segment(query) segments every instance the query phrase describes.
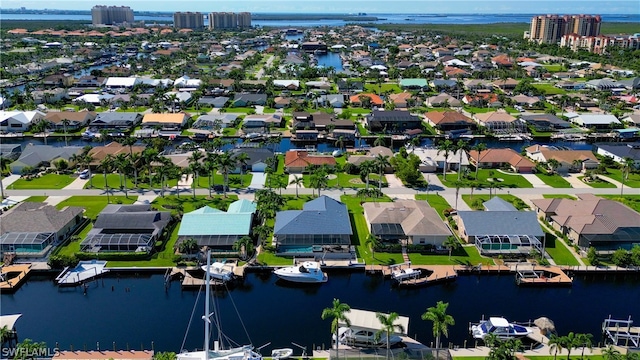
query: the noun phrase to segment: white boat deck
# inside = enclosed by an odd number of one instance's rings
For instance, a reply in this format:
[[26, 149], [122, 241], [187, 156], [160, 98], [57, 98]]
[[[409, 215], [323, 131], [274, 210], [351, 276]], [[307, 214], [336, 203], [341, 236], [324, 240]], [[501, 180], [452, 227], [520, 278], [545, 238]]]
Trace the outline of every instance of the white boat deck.
[[89, 261], [80, 261], [76, 267], [71, 269], [66, 267], [61, 274], [55, 279], [58, 284], [63, 286], [68, 285], [78, 285], [87, 280], [105, 273], [109, 271], [106, 268], [107, 261], [93, 260]]

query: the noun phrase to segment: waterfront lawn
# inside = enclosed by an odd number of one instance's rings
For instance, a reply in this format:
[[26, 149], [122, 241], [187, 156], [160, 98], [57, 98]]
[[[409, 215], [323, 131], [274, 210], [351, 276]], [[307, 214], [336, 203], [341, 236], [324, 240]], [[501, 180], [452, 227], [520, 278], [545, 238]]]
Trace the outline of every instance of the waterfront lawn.
[[171, 267], [176, 265], [173, 259], [175, 251], [174, 248], [178, 238], [179, 224], [176, 224], [169, 238], [165, 243], [162, 250], [153, 254], [149, 260], [131, 261], [115, 261], [111, 260], [107, 262], [107, 267]]
[[640, 212], [640, 195], [626, 195], [626, 194], [621, 197], [620, 195], [600, 195], [601, 197], [617, 201], [622, 203], [628, 206], [636, 211]]
[[368, 129], [365, 128], [363, 124], [359, 123], [357, 123], [358, 132], [359, 132], [361, 136], [369, 136], [370, 134], [368, 130]]
[[[629, 187], [636, 188], [640, 187], [640, 172], [631, 173], [630, 172], [626, 181], [625, 182], [625, 187]], [[612, 168], [607, 168], [607, 172], [606, 176], [611, 178], [622, 183], [622, 173], [620, 169]]]
[[[56, 208], [61, 209], [67, 206], [76, 206], [85, 208], [84, 216], [90, 219], [95, 219], [102, 209], [108, 205], [107, 200], [107, 196], [73, 196], [59, 203]], [[130, 196], [128, 199], [124, 196], [109, 196], [110, 203], [115, 204], [132, 204], [137, 200], [137, 196]]]
[[[580, 353], [580, 350], [576, 351], [574, 350], [569, 360], [603, 360], [606, 358], [602, 355], [586, 355], [590, 352], [587, 350], [583, 358]], [[563, 355], [559, 357], [555, 356], [534, 356], [527, 354], [525, 358], [532, 360], [566, 360], [566, 357]], [[452, 359], [455, 360], [486, 360], [488, 357], [478, 356], [453, 356]], [[574, 354], [575, 351], [578, 354]]]
[[80, 252], [80, 245], [86, 237], [88, 233], [93, 227], [93, 222], [88, 222], [85, 226], [77, 235], [76, 240], [70, 240], [63, 245], [58, 247], [53, 251], [52, 255], [59, 255], [72, 256], [79, 252]]
[[[475, 210], [483, 210], [483, 203], [491, 199], [488, 194], [475, 194], [472, 199], [470, 195], [462, 195], [462, 199], [466, 202], [468, 206]], [[499, 194], [497, 196], [510, 203], [517, 209], [520, 210], [529, 209], [529, 207], [524, 201], [517, 197], [513, 195], [509, 194]]]
[[[373, 258], [369, 249], [366, 243], [366, 239], [370, 233], [365, 220], [361, 202], [389, 202], [393, 201], [389, 197], [385, 196], [378, 198], [363, 198], [353, 195], [343, 195], [340, 199], [347, 207], [353, 232], [351, 243], [356, 246], [358, 254], [367, 264], [377, 263], [381, 263], [381, 261], [391, 261], [392, 256], [383, 256], [383, 254], [376, 253], [376, 259]], [[400, 253], [400, 260], [402, 257]]]
[[557, 198], [562, 199], [568, 199], [575, 200], [576, 198], [575, 196], [567, 194], [543, 194], [543, 198], [548, 198], [553, 199]]
[[197, 195], [195, 198], [190, 194], [185, 193], [179, 197], [174, 195], [162, 197], [157, 197], [152, 203], [153, 208], [162, 211], [171, 211], [173, 215], [188, 213], [204, 206], [208, 206], [225, 211], [232, 202], [238, 200], [237, 195], [229, 195], [225, 199], [222, 195], [211, 198], [205, 195]]
[[471, 266], [480, 264], [489, 265], [494, 265], [493, 259], [481, 256], [477, 249], [474, 245], [465, 245], [453, 251], [450, 259], [448, 254], [436, 255], [425, 255], [417, 253], [409, 253], [409, 257], [412, 263], [418, 265], [460, 265]]
[[552, 175], [540, 173], [536, 173], [536, 176], [544, 182], [545, 184], [550, 186], [554, 188], [570, 188], [572, 187], [570, 183], [561, 176], [557, 174], [552, 174]]
[[21, 178], [16, 181], [10, 185], [11, 190], [12, 189], [61, 189], [70, 184], [75, 179], [69, 175], [47, 174], [34, 178], [29, 179]]
[[[479, 187], [489, 188], [490, 187], [527, 188], [534, 188], [522, 175], [501, 172], [494, 169], [479, 169], [478, 174], [478, 181]], [[459, 177], [454, 171], [446, 174], [446, 180], [444, 180], [441, 173], [437, 175], [444, 185], [451, 188], [455, 188], [455, 183]], [[463, 184], [462, 187], [469, 187], [469, 182], [463, 180]], [[492, 181], [497, 178], [503, 181]], [[473, 171], [470, 176], [475, 176]]]
[[564, 244], [560, 243], [564, 241], [558, 238], [553, 234], [545, 231], [545, 250], [553, 259], [556, 264], [559, 265], [578, 266], [580, 264], [571, 251]]
[[[593, 188], [616, 188], [617, 186], [607, 181], [600, 178], [596, 178], [594, 180], [584, 183]], [[579, 179], [584, 182], [583, 180], [585, 176], [579, 176], [578, 179]]]
[[431, 207], [433, 207], [441, 218], [444, 220], [445, 218], [444, 214], [444, 210], [452, 208], [452, 207], [442, 196], [435, 194], [418, 194], [414, 197], [418, 200], [427, 201]]
[[258, 256], [258, 263], [270, 266], [289, 266], [293, 265], [293, 260], [292, 258], [277, 256], [272, 252], [262, 250]]

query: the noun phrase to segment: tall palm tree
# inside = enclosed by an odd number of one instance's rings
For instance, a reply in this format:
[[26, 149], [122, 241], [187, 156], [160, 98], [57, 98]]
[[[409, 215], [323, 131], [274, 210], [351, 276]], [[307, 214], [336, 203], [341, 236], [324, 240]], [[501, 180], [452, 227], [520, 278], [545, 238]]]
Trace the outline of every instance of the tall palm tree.
[[630, 170], [635, 166], [635, 162], [632, 158], [628, 157], [624, 157], [622, 165], [621, 178], [621, 196], [623, 196], [623, 192], [625, 183], [629, 175]]
[[389, 166], [390, 166], [389, 157], [388, 155], [378, 154], [377, 154], [374, 159], [374, 164], [377, 168], [379, 172], [378, 187], [380, 191], [382, 187], [382, 181], [384, 169]]
[[193, 197], [195, 200], [196, 189], [199, 185], [199, 174], [202, 169], [201, 159], [205, 156], [199, 151], [197, 150], [192, 152], [191, 156], [189, 156], [188, 161], [189, 165], [188, 167], [189, 171], [193, 176], [193, 182], [192, 186], [193, 192]]
[[326, 308], [322, 311], [321, 318], [324, 320], [328, 318], [332, 318], [331, 326], [331, 330], [334, 335], [335, 333], [335, 339], [336, 359], [340, 358], [339, 357], [338, 350], [339, 341], [338, 337], [339, 335], [338, 331], [340, 322], [343, 322], [347, 327], [351, 325], [349, 318], [345, 314], [351, 310], [349, 305], [345, 303], [341, 303], [339, 299], [334, 298], [333, 300], [332, 307]]
[[386, 142], [385, 136], [382, 134], [380, 134], [374, 141], [373, 145], [376, 146], [385, 146]]
[[563, 337], [564, 339], [565, 346], [567, 350], [567, 360], [571, 360], [570, 359], [571, 350], [578, 347], [582, 345], [580, 337], [576, 334], [572, 332], [570, 332], [565, 336]]
[[372, 258], [375, 259], [375, 249], [378, 244], [379, 244], [379, 240], [375, 235], [371, 234], [369, 234], [366, 239], [365, 241], [365, 245], [371, 250], [372, 254]]
[[475, 167], [475, 178], [476, 182], [478, 180], [479, 162], [481, 152], [486, 150], [487, 148], [486, 144], [481, 142], [479, 142], [471, 148], [473, 150], [477, 152], [478, 156], [478, 158]]
[[218, 161], [219, 168], [224, 176], [223, 192], [225, 199], [227, 196], [227, 190], [229, 182], [229, 172], [236, 168], [236, 163], [232, 157], [229, 153], [224, 153], [219, 156]]
[[557, 358], [557, 354], [563, 350], [564, 346], [564, 342], [563, 338], [555, 334], [552, 334], [549, 339], [548, 344], [550, 353], [553, 352], [554, 354], [554, 360]]
[[209, 190], [209, 197], [213, 196], [212, 195], [212, 190], [215, 185], [215, 173], [218, 167], [218, 153], [208, 152], [204, 159], [204, 170], [207, 171], [208, 176]]
[[129, 148], [129, 155], [131, 156], [133, 153], [132, 147], [137, 141], [138, 140], [134, 137], [129, 136], [127, 137], [123, 137], [118, 140], [118, 144], [119, 143], [124, 146], [128, 146]]
[[235, 242], [234, 243], [232, 248], [234, 250], [242, 253], [242, 258], [245, 259], [249, 258], [249, 254], [253, 252], [254, 245], [252, 240], [251, 237], [247, 236], [243, 236]]
[[441, 154], [439, 153], [444, 153], [443, 179], [444, 180], [446, 181], [446, 173], [448, 166], [448, 157], [450, 153], [454, 151], [455, 147], [453, 142], [452, 141], [447, 139], [440, 143], [437, 147], [437, 155]]
[[109, 192], [109, 186], [107, 176], [108, 172], [109, 173], [113, 170], [114, 158], [111, 154], [107, 154], [100, 163], [100, 167], [101, 167], [104, 175], [105, 187], [105, 189], [107, 196], [108, 203], [110, 203]]
[[390, 338], [391, 334], [398, 330], [398, 332], [402, 333], [405, 331], [404, 327], [400, 324], [395, 323], [399, 316], [397, 313], [393, 312], [387, 315], [380, 313], [376, 313], [376, 317], [379, 321], [382, 327], [375, 333], [374, 338], [378, 343], [383, 332], [386, 336], [387, 359], [389, 359], [390, 347]]
[[436, 340], [436, 349], [440, 349], [440, 340], [441, 334], [448, 338], [448, 326], [452, 326], [456, 324], [454, 318], [446, 313], [449, 303], [445, 303], [439, 300], [434, 307], [429, 307], [426, 312], [422, 314], [421, 319], [431, 321], [433, 324], [433, 334]]
[[552, 158], [553, 159], [549, 159], [546, 163], [551, 172], [551, 174], [555, 174], [557, 169], [561, 166], [561, 162], [556, 159]]
[[460, 247], [460, 243], [459, 242], [455, 237], [456, 236], [448, 236], [446, 240], [443, 242], [443, 246], [448, 249], [449, 253], [449, 260], [451, 259], [452, 251]]
[[117, 155], [116, 154], [114, 165], [118, 171], [120, 180], [120, 189], [124, 189], [126, 198], [128, 198], [128, 188], [126, 182], [127, 177], [127, 173], [131, 165], [127, 154], [122, 153]]
[[576, 335], [579, 339], [580, 346], [582, 349], [581, 358], [583, 359], [584, 358], [584, 354], [585, 348], [588, 348], [592, 353], [593, 347], [593, 334], [583, 333], [579, 334]]
[[294, 175], [294, 176], [290, 183], [288, 184], [293, 185], [297, 186], [296, 187], [296, 198], [300, 197], [299, 196], [298, 191], [299, 187], [303, 184], [303, 178], [302, 176]]
[[41, 120], [32, 125], [32, 131], [34, 134], [37, 133], [43, 133], [44, 145], [47, 145], [47, 133], [46, 133], [48, 126], [48, 122], [44, 120]]
[[247, 166], [250, 159], [249, 154], [243, 152], [238, 154], [234, 158], [237, 164], [240, 169], [241, 177], [241, 184], [244, 184], [243, 179], [244, 173]]
[[621, 358], [621, 354], [613, 345], [609, 345], [608, 347], [603, 350], [602, 349], [602, 354], [605, 360], [617, 360]]
[[459, 140], [455, 145], [455, 151], [459, 152], [458, 174], [458, 181], [462, 180], [461, 179], [462, 167], [462, 161], [463, 153], [464, 153], [468, 152], [471, 148], [469, 142], [464, 140]]
[[63, 126], [64, 136], [65, 146], [68, 146], [67, 130], [67, 126], [70, 124], [70, 120], [66, 119], [63, 119], [62, 122]]
[[359, 165], [360, 175], [365, 178], [365, 188], [368, 189], [369, 187], [369, 174], [374, 171], [375, 166], [373, 161], [371, 160], [365, 160]]

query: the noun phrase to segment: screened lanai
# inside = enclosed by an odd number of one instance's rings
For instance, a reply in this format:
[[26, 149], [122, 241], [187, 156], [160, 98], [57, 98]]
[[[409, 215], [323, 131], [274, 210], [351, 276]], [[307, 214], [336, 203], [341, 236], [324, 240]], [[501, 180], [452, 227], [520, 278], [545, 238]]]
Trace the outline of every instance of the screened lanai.
[[55, 233], [43, 233], [11, 232], [0, 235], [0, 248], [2, 252], [15, 252], [19, 253], [38, 252], [44, 250], [47, 246], [52, 244], [55, 240]]
[[153, 246], [153, 233], [143, 234], [136, 234], [120, 233], [112, 234], [98, 233], [100, 234], [88, 235], [87, 237], [81, 244], [82, 251], [89, 252], [111, 251], [114, 252], [147, 252], [151, 250]]
[[475, 245], [481, 254], [529, 254], [533, 250], [538, 252], [542, 252], [542, 243], [536, 236], [526, 235], [482, 235], [476, 236]]

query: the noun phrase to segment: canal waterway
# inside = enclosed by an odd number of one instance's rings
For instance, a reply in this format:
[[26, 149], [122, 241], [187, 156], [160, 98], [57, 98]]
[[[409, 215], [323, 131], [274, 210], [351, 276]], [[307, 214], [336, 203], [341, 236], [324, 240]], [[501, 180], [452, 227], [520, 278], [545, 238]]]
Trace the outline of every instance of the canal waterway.
[[[545, 315], [553, 320], [560, 335], [570, 331], [593, 334], [596, 342], [601, 341], [600, 326], [603, 319], [611, 315], [615, 318], [639, 318], [640, 280], [637, 276], [612, 275], [593, 277], [577, 276], [571, 288], [529, 288], [516, 286], [512, 275], [462, 275], [453, 283], [414, 289], [398, 289], [379, 275], [367, 275], [362, 272], [329, 272], [329, 282], [315, 286], [295, 286], [283, 284], [271, 273], [248, 273], [243, 283], [216, 294], [223, 326], [228, 336], [242, 344], [248, 341], [242, 328], [246, 327], [253, 344], [257, 346], [271, 342], [262, 352], [268, 354], [271, 348], [290, 347], [292, 341], [309, 347], [328, 347], [330, 342], [330, 322], [321, 320], [321, 313], [336, 297], [353, 308], [384, 312], [396, 312], [410, 318], [408, 333], [428, 345], [432, 340], [431, 323], [420, 319], [420, 315], [440, 300], [450, 303], [448, 313], [454, 317], [456, 324], [450, 328], [449, 341], [458, 346], [474, 344], [468, 335], [468, 323], [490, 315], [504, 316], [511, 321], [525, 321]], [[98, 341], [102, 349], [111, 349], [114, 341], [117, 348], [150, 348], [153, 341], [155, 351], [179, 351], [186, 333], [185, 349], [202, 347], [202, 331], [203, 294], [198, 298], [198, 291], [183, 291], [176, 280], [166, 290], [162, 274], [112, 274], [89, 285], [86, 294], [79, 288], [57, 288], [50, 277], [33, 276], [15, 294], [4, 294], [0, 297], [2, 314], [22, 313], [23, 317], [17, 322], [20, 339], [28, 338], [64, 348], [95, 349]], [[190, 329], [186, 332], [196, 302], [195, 313]], [[242, 324], [238, 319], [234, 307], [241, 313]]]

